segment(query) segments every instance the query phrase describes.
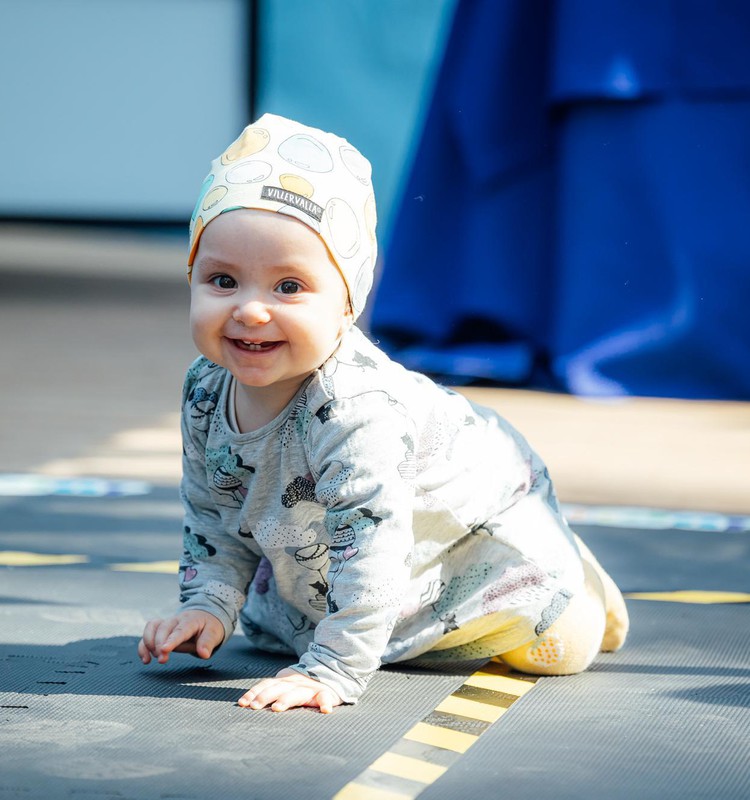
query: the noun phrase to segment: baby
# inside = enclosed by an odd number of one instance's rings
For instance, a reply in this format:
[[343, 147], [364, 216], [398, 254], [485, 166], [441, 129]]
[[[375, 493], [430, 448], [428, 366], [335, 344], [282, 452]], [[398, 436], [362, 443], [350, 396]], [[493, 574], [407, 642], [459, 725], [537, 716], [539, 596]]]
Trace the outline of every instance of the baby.
[[621, 593], [563, 519], [546, 467], [518, 432], [493, 412], [393, 362], [355, 326], [373, 281], [376, 213], [369, 162], [344, 139], [267, 113], [214, 161], [193, 214], [190, 239], [191, 331], [201, 354], [187, 372], [182, 399], [184, 548], [180, 569], [181, 609], [173, 617], [148, 621], [138, 649], [142, 661], [166, 663], [172, 652], [188, 652], [206, 660], [232, 634], [238, 619], [253, 648], [290, 655], [296, 663], [254, 686], [239, 699], [239, 706], [280, 710], [310, 705], [327, 714], [338, 704], [356, 702], [379, 665], [418, 658], [422, 664], [498, 656], [516, 670], [547, 675], [583, 671], [601, 649], [616, 650], [624, 641], [629, 621]]

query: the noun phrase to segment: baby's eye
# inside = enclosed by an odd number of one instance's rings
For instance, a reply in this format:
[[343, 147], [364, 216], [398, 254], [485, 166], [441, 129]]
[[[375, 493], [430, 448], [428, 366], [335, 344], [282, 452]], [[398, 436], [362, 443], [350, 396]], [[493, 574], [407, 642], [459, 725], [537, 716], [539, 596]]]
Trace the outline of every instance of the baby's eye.
[[279, 283], [278, 289], [281, 293], [288, 294], [292, 294], [296, 293], [301, 290], [300, 284], [295, 281], [291, 280], [286, 280]]
[[211, 283], [213, 283], [217, 288], [224, 289], [229, 289], [236, 288], [237, 284], [235, 280], [231, 276], [227, 275], [217, 275], [211, 279]]

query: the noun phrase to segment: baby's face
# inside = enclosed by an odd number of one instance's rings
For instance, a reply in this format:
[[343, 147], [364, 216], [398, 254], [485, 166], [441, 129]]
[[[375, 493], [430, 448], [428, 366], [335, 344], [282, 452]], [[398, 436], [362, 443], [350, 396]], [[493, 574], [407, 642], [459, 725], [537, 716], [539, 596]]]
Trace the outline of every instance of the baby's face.
[[303, 223], [286, 215], [260, 210], [239, 209], [221, 214], [209, 224], [202, 234], [194, 264], [191, 285], [191, 331], [197, 347], [210, 360], [228, 369], [243, 387], [291, 398], [304, 380], [334, 352], [342, 335], [352, 322], [345, 283], [321, 239]]

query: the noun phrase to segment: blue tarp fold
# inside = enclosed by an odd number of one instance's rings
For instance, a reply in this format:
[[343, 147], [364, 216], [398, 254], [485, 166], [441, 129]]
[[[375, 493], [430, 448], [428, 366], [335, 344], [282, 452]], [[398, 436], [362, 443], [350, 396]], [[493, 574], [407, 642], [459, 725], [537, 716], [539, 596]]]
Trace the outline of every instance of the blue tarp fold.
[[422, 137], [385, 254], [384, 268], [371, 319], [372, 332], [406, 365], [458, 383], [477, 380], [558, 388], [581, 394], [750, 399], [750, 251], [750, 4], [722, 0], [709, 5], [694, 0], [602, 3], [591, 0], [475, 0], [459, 3]]

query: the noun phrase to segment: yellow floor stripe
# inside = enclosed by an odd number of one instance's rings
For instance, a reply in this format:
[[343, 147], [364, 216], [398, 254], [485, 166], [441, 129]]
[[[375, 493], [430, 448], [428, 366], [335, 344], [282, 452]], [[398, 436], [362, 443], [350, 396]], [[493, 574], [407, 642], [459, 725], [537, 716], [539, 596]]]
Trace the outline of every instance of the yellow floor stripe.
[[[35, 553], [23, 551], [0, 551], [0, 566], [22, 567], [71, 565], [89, 563], [89, 556], [76, 554], [61, 554]], [[167, 560], [163, 561], [122, 563], [113, 563], [108, 567], [114, 571], [169, 574], [176, 575], [179, 568], [179, 562], [175, 560]]]
[[515, 678], [508, 678], [488, 672], [480, 670], [467, 679], [464, 685], [474, 686], [474, 687], [493, 690], [517, 696], [522, 696], [532, 689], [536, 683], [532, 680], [526, 680]]
[[404, 738], [414, 741], [439, 747], [461, 753], [466, 752], [477, 740], [478, 736], [419, 722], [405, 734]]
[[126, 563], [119, 563], [111, 564], [110, 567], [113, 571], [151, 573], [160, 573], [176, 575], [179, 568], [179, 562], [175, 560], [168, 560], [166, 561]]
[[400, 793], [362, 785], [353, 782], [348, 784], [340, 791], [335, 795], [335, 800], [412, 800], [413, 795]]
[[495, 722], [507, 709], [491, 705], [465, 698], [449, 696], [438, 705], [435, 710], [439, 712], [449, 713], [480, 720], [491, 723]]
[[[453, 763], [475, 743], [481, 734], [472, 734], [449, 727], [452, 723], [459, 727], [474, 726], [481, 730], [485, 729], [507, 711], [507, 707], [532, 689], [537, 679], [530, 676], [518, 676], [501, 662], [493, 660], [487, 663], [465, 680], [463, 684], [405, 733], [400, 740], [335, 795], [334, 800], [413, 800], [426, 788], [440, 778]], [[383, 781], [394, 781], [393, 788], [388, 789], [377, 786], [380, 774]], [[487, 690], [498, 694], [483, 694], [468, 690], [462, 691], [463, 686]], [[405, 781], [403, 788], [397, 784], [399, 780]], [[408, 754], [396, 751], [405, 749]], [[425, 750], [416, 745], [426, 745]]]
[[86, 556], [80, 555], [44, 554], [20, 551], [0, 551], [0, 566], [12, 566], [16, 567], [58, 565], [66, 565], [88, 563], [90, 559]]
[[419, 759], [401, 755], [396, 753], [387, 752], [373, 763], [370, 768], [377, 771], [419, 782], [429, 784], [435, 781], [445, 772], [446, 768]]
[[700, 604], [745, 603], [750, 602], [750, 594], [738, 592], [706, 591], [700, 590], [684, 590], [668, 592], [645, 592], [624, 594], [627, 599], [660, 601]]

